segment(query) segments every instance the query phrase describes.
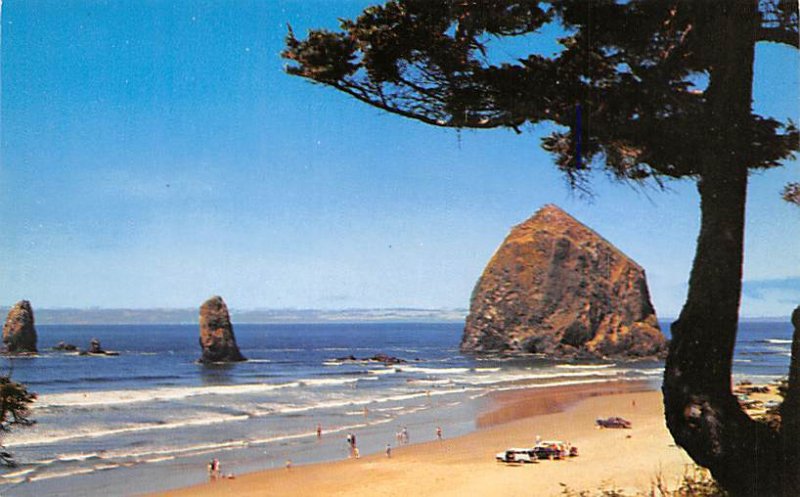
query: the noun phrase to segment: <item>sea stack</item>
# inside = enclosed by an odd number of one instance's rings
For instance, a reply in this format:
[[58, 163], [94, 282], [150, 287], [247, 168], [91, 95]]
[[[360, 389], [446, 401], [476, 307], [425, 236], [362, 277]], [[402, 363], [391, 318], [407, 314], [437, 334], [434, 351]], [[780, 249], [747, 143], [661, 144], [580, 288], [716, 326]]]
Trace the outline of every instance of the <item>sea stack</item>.
[[200, 330], [200, 336], [199, 340], [202, 351], [201, 363], [234, 362], [246, 360], [239, 350], [234, 337], [233, 329], [230, 319], [228, 309], [223, 299], [219, 296], [214, 296], [205, 301], [200, 308], [199, 324]]
[[2, 339], [5, 346], [5, 350], [9, 353], [37, 353], [37, 335], [34, 324], [34, 315], [29, 301], [23, 300], [16, 303], [9, 311], [3, 328]]
[[493, 256], [474, 289], [461, 345], [462, 351], [480, 353], [540, 353], [550, 357], [639, 357], [663, 355], [666, 351], [666, 341], [658, 325], [655, 312], [650, 300], [644, 270], [609, 242], [555, 205], [546, 205], [525, 222], [514, 227]]

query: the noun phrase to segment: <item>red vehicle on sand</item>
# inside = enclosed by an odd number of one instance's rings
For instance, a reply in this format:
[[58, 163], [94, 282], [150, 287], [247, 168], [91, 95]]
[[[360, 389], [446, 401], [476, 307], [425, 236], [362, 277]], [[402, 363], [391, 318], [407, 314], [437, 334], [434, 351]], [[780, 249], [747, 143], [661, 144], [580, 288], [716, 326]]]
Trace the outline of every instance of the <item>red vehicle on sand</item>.
[[602, 428], [616, 428], [629, 429], [633, 426], [631, 422], [623, 418], [616, 416], [605, 418], [599, 418], [595, 421], [597, 425]]

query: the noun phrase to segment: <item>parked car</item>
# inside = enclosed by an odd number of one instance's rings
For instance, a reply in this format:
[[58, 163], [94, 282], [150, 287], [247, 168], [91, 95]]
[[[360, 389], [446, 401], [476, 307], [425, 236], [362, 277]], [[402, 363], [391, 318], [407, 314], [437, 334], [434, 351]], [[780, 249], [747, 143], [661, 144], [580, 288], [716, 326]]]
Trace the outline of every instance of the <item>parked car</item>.
[[578, 454], [578, 449], [565, 442], [557, 440], [551, 440], [549, 441], [541, 441], [537, 443], [533, 449], [534, 453], [538, 459], [560, 459], [568, 457], [576, 457]]
[[537, 459], [561, 459], [563, 454], [561, 449], [555, 444], [546, 442], [543, 442], [536, 445], [533, 449], [535, 455]]
[[496, 459], [498, 462], [513, 463], [533, 463], [537, 459], [533, 449], [525, 448], [511, 448], [496, 454]]
[[631, 422], [623, 418], [616, 416], [605, 418], [599, 418], [595, 421], [597, 425], [603, 428], [618, 428], [629, 429], [633, 426]]

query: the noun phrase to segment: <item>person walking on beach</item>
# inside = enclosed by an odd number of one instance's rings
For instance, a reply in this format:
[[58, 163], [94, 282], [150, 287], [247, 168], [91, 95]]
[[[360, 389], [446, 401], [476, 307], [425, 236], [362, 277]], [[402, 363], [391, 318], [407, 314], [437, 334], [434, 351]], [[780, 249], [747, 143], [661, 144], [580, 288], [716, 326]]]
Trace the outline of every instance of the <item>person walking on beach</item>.
[[403, 426], [401, 433], [401, 442], [405, 444], [409, 444], [409, 437], [408, 430], [406, 426]]
[[391, 458], [391, 454], [392, 450], [391, 445], [388, 443], [387, 443], [385, 451], [386, 455], [387, 458]]
[[437, 439], [441, 441], [443, 438], [442, 428], [439, 426], [437, 426], [436, 431]]

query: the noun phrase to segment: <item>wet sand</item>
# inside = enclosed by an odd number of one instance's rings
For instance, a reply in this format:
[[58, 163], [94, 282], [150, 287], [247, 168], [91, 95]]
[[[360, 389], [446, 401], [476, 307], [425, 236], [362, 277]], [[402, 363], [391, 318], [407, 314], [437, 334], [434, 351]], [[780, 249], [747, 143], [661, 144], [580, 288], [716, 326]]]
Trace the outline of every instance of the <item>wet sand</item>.
[[[404, 497], [417, 496], [461, 497], [468, 495], [519, 497], [561, 495], [565, 484], [575, 490], [595, 489], [612, 487], [633, 490], [648, 490], [654, 477], [660, 475], [673, 486], [690, 464], [688, 456], [674, 444], [664, 424], [662, 399], [659, 391], [645, 391], [642, 384], [615, 383], [500, 392], [493, 395], [492, 409], [478, 418], [479, 431], [457, 438], [436, 441], [393, 448], [391, 459], [381, 453], [360, 458], [257, 472], [154, 495], [173, 496], [326, 496], [371, 497], [375, 495]], [[544, 440], [565, 440], [578, 447], [580, 456], [561, 461], [541, 461], [534, 464], [512, 465], [495, 462], [495, 454], [509, 447], [532, 446], [537, 435]], [[631, 430], [599, 429], [595, 427], [595, 418], [619, 415], [633, 422]]]

